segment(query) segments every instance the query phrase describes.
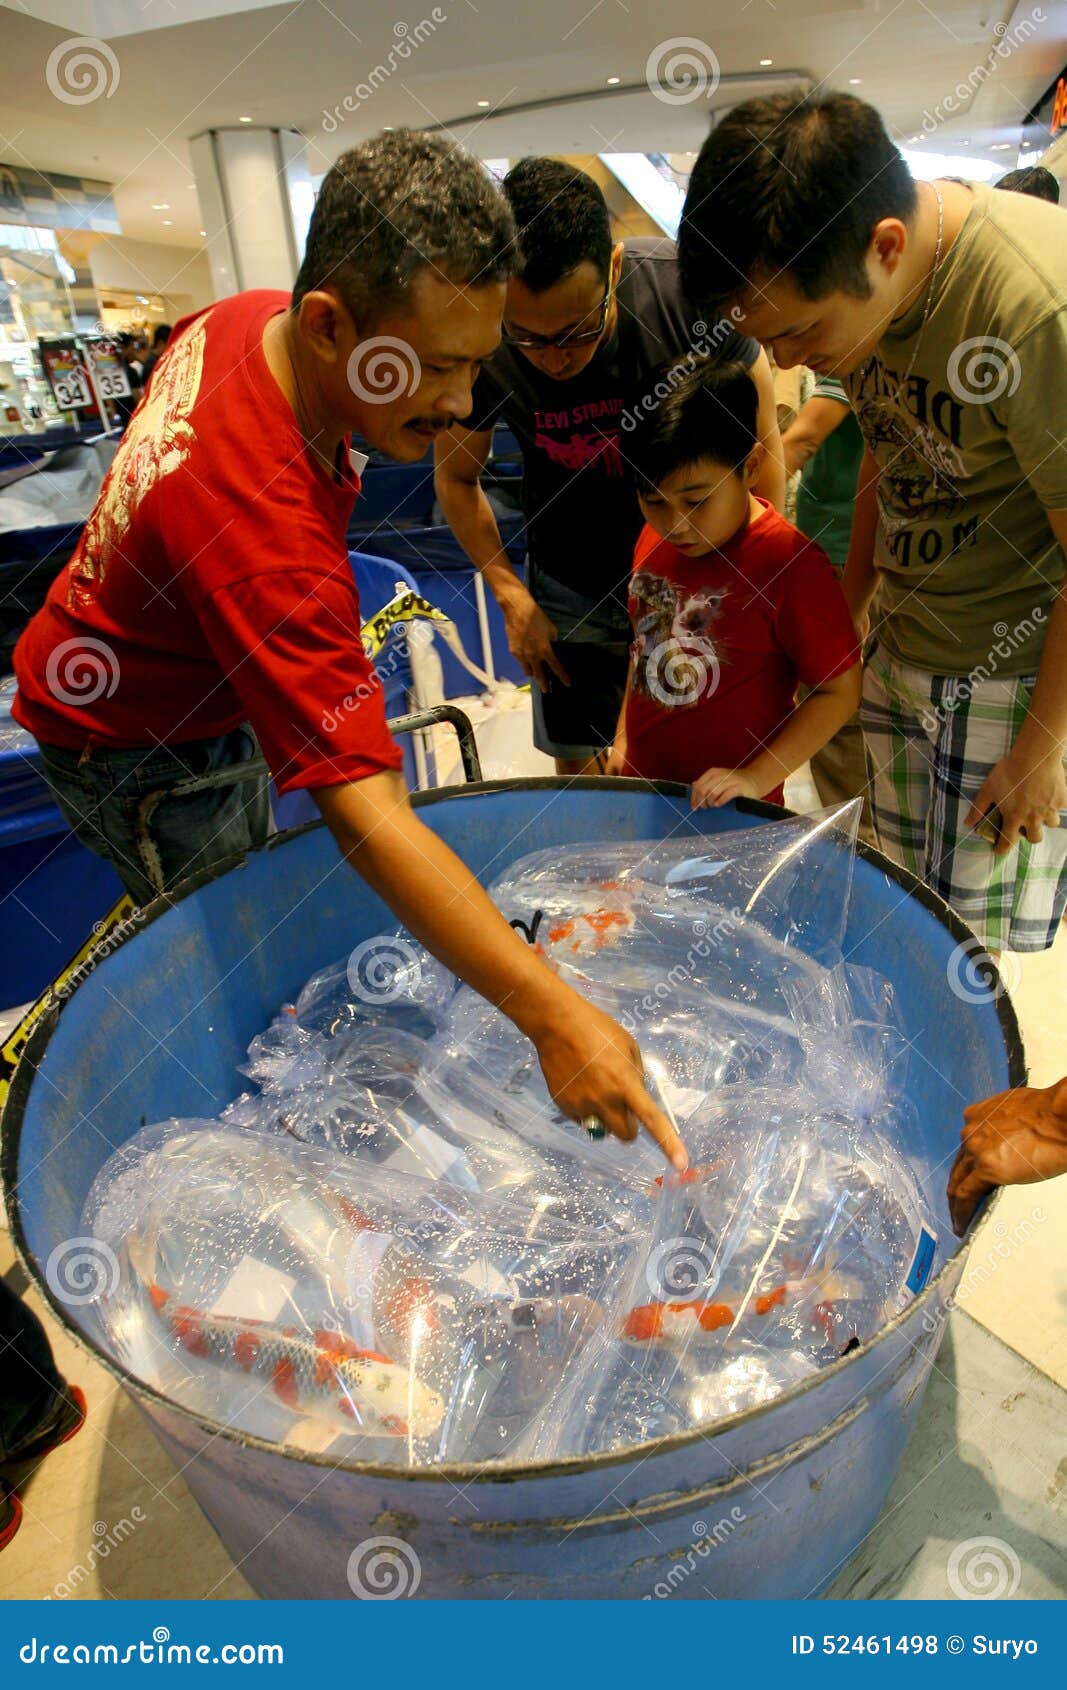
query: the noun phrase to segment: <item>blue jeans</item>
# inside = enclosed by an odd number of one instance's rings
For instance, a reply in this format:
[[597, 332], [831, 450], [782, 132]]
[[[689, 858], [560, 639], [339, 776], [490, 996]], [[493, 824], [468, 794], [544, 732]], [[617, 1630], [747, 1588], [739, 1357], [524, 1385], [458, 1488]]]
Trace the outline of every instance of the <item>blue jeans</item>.
[[54, 746], [40, 745], [45, 774], [59, 809], [80, 841], [96, 854], [111, 860], [126, 890], [140, 906], [195, 873], [215, 867], [222, 860], [262, 846], [270, 831], [269, 777], [251, 728], [240, 727], [215, 738], [158, 747], [117, 750], [97, 745], [86, 755]]
[[4, 1281], [0, 1280], [0, 1443], [0, 1462], [7, 1460], [14, 1451], [33, 1442], [37, 1433], [47, 1424], [55, 1409], [56, 1398], [65, 1386], [56, 1369], [47, 1337], [39, 1320]]

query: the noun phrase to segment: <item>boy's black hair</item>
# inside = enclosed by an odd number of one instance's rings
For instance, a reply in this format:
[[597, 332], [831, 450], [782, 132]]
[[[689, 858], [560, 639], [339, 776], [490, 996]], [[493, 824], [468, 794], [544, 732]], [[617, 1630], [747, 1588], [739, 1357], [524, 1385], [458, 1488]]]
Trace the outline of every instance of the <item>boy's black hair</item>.
[[681, 283], [686, 296], [702, 313], [740, 295], [749, 282], [787, 271], [806, 298], [815, 300], [837, 290], [864, 299], [871, 293], [864, 262], [877, 223], [891, 216], [910, 223], [918, 204], [914, 179], [874, 107], [852, 96], [837, 92], [799, 98], [785, 92], [745, 102], [728, 112], [704, 144], [691, 176], [678, 238]]
[[659, 485], [680, 468], [708, 459], [739, 474], [757, 441], [758, 394], [753, 379], [741, 362], [716, 363], [705, 357], [689, 362], [665, 364], [643, 383], [641, 395], [634, 397], [626, 415], [633, 419], [631, 430], [624, 436], [624, 452], [636, 476], [639, 492]]
[[164, 346], [168, 343], [172, 330], [172, 325], [165, 323], [161, 323], [155, 326], [153, 338], [153, 349], [157, 349]]
[[372, 323], [382, 310], [402, 302], [417, 272], [430, 266], [459, 285], [489, 284], [507, 279], [517, 260], [514, 226], [509, 207], [482, 163], [443, 136], [399, 128], [370, 139], [342, 155], [325, 176], [311, 219], [304, 258], [292, 292], [292, 310], [309, 291], [332, 284], [360, 323]]
[[1060, 190], [1058, 181], [1051, 171], [1041, 166], [1031, 166], [1008, 172], [995, 183], [996, 188], [1019, 193], [1048, 201], [1058, 206], [1060, 199]]
[[590, 176], [556, 158], [530, 156], [522, 159], [507, 173], [501, 185], [515, 217], [522, 252], [517, 276], [532, 292], [540, 293], [559, 282], [585, 260], [591, 262], [605, 282], [609, 274], [612, 243], [610, 216], [602, 190]]

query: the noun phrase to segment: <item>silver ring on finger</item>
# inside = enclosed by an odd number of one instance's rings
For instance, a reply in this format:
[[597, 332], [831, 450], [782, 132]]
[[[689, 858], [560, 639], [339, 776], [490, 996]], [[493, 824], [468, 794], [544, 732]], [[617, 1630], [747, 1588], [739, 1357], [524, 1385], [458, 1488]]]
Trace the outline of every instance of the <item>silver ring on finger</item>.
[[606, 1135], [606, 1128], [602, 1120], [594, 1114], [583, 1117], [580, 1123], [591, 1140], [598, 1141], [603, 1139]]

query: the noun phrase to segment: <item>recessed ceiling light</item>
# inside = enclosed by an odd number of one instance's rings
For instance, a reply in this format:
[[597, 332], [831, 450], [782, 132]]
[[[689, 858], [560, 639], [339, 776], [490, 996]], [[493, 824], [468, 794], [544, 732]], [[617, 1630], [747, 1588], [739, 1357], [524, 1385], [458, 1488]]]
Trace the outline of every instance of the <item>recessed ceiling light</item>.
[[253, 118], [248, 115], [243, 115], [239, 117], [239, 122], [246, 124], [249, 124], [253, 122]]
[[489, 107], [491, 103], [488, 99], [481, 99], [477, 101], [477, 106], [484, 109]]
[[769, 67], [773, 65], [773, 59], [769, 58], [762, 58], [760, 62], [761, 67]]
[[1011, 146], [1011, 143], [993, 143], [991, 149], [992, 150], [1010, 150]]
[[207, 234], [207, 231], [203, 229], [199, 229], [199, 233], [201, 237], [206, 238]]
[[854, 77], [849, 79], [850, 86], [860, 85], [862, 79], [858, 77]]
[[173, 226], [173, 220], [169, 219], [162, 219], [163, 226]]
[[170, 209], [169, 202], [161, 202], [159, 203], [153, 203], [152, 209], [157, 211], [168, 210]]
[[607, 78], [608, 85], [619, 85], [622, 79], [617, 75], [612, 75]]

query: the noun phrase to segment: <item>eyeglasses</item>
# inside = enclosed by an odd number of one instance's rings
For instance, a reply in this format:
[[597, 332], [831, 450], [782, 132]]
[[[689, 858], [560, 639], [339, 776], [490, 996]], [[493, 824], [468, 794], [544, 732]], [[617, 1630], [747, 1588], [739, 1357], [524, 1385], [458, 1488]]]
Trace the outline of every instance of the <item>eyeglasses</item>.
[[505, 329], [502, 335], [503, 342], [509, 346], [522, 349], [539, 350], [557, 349], [566, 350], [591, 344], [599, 340], [604, 330], [612, 294], [610, 282], [599, 308], [595, 326], [587, 329], [574, 329], [555, 337], [545, 337], [527, 333], [513, 334]]

